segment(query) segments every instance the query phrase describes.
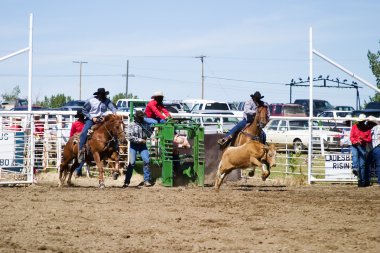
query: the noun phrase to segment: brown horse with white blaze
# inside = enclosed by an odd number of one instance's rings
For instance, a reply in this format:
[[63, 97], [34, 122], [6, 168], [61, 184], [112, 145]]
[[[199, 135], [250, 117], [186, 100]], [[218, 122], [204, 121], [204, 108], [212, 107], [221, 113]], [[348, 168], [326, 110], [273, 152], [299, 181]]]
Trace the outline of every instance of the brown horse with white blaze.
[[[86, 143], [86, 153], [85, 160], [88, 165], [95, 161], [99, 174], [99, 187], [104, 189], [104, 174], [103, 163], [102, 161], [109, 158], [115, 161], [118, 166], [119, 158], [117, 147], [125, 138], [123, 118], [121, 116], [110, 114], [105, 116], [104, 120], [93, 128], [93, 133]], [[71, 179], [72, 175], [75, 169], [79, 164], [77, 156], [79, 151], [79, 134], [71, 137], [65, 146], [63, 154], [62, 162], [60, 166], [59, 179], [59, 185], [63, 186], [64, 183], [69, 172], [70, 172], [67, 184], [72, 186]], [[74, 162], [69, 171], [69, 163], [74, 160]], [[118, 167], [113, 170], [118, 171]]]

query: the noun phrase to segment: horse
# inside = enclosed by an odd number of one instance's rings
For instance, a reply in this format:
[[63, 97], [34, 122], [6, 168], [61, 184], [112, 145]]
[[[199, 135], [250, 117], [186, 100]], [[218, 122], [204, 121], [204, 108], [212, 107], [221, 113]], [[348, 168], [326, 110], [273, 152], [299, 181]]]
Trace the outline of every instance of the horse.
[[[99, 187], [104, 189], [104, 173], [102, 160], [110, 158], [118, 164], [119, 159], [118, 150], [116, 150], [116, 142], [120, 143], [125, 140], [124, 125], [122, 116], [110, 114], [106, 116], [102, 122], [94, 126], [92, 136], [88, 138], [86, 145], [85, 143], [86, 153], [85, 160], [87, 164], [91, 164], [94, 159], [99, 173]], [[77, 155], [79, 151], [79, 133], [70, 138], [64, 148], [62, 163], [60, 164], [59, 179], [59, 186], [63, 186], [68, 173], [68, 164], [74, 160], [74, 162], [70, 168], [70, 173], [67, 182], [68, 186], [72, 185], [71, 180], [72, 175], [75, 169], [79, 164]], [[116, 167], [114, 171], [119, 170]]]
[[243, 144], [252, 140], [261, 140], [261, 139], [260, 135], [263, 128], [265, 127], [269, 120], [267, 115], [268, 111], [268, 109], [266, 105], [263, 104], [258, 106], [256, 115], [252, 123], [247, 126], [241, 131], [237, 134], [237, 137], [233, 140], [229, 146], [238, 146], [243, 145]]

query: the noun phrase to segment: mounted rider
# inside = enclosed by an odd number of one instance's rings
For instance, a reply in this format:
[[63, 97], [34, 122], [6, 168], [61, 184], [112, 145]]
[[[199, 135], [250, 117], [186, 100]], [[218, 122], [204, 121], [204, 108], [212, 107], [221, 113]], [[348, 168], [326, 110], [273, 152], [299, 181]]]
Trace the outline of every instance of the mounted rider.
[[116, 108], [107, 96], [110, 93], [103, 88], [99, 88], [95, 93], [93, 93], [94, 97], [87, 100], [82, 109], [82, 111], [85, 117], [85, 122], [80, 138], [78, 158], [79, 164], [84, 158], [84, 146], [86, 142], [87, 138], [88, 131], [93, 125], [102, 121], [103, 116], [108, 109], [112, 111], [113, 114], [116, 114]]
[[[235, 134], [243, 130], [246, 125], [252, 123], [256, 115], [257, 109], [260, 106], [264, 105], [268, 106], [268, 104], [267, 103], [262, 101], [261, 99], [264, 98], [259, 91], [254, 92], [256, 93], [250, 95], [251, 99], [247, 100], [244, 105], [244, 107], [243, 120], [239, 121], [226, 135], [224, 138], [220, 139], [217, 141], [220, 146], [226, 146], [231, 139], [232, 139]], [[269, 109], [268, 112], [267, 116], [269, 119]], [[265, 142], [265, 137], [263, 136], [264, 141], [262, 142]], [[264, 131], [262, 134], [265, 135]]]

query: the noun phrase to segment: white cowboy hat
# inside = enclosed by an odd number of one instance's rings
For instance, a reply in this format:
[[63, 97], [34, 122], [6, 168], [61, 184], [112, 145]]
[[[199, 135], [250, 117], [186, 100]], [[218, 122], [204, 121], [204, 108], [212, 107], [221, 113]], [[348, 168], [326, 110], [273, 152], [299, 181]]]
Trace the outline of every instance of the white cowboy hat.
[[162, 91], [155, 91], [151, 98], [158, 97], [164, 97], [164, 95]]
[[364, 114], [360, 114], [357, 120], [359, 122], [366, 120], [366, 115]]
[[378, 119], [371, 115], [372, 116], [369, 116], [367, 120], [373, 122], [373, 123], [377, 123], [378, 121]]

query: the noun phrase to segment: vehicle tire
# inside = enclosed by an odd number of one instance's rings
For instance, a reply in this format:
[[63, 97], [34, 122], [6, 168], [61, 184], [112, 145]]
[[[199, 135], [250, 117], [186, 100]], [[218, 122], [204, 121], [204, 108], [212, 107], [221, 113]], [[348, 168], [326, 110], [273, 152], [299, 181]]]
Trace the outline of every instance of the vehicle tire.
[[302, 151], [304, 148], [304, 146], [301, 140], [297, 139], [295, 139], [293, 143], [293, 149], [296, 156], [300, 156], [302, 152]]

